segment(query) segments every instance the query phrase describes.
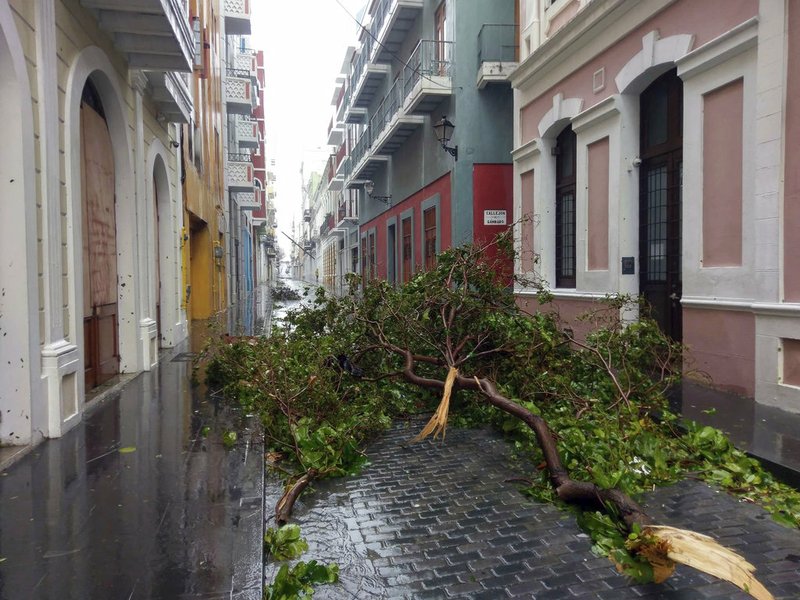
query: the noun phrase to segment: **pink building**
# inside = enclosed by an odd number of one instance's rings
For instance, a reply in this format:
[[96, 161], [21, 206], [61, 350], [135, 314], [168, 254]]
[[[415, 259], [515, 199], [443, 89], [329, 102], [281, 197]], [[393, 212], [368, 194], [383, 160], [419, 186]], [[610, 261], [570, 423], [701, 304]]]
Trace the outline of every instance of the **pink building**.
[[[649, 301], [663, 330], [688, 345], [687, 367], [708, 372], [716, 387], [752, 397], [759, 402], [800, 413], [800, 2], [786, 0], [520, 0], [520, 65], [511, 77], [514, 94], [514, 183], [515, 217], [531, 216], [517, 227], [522, 252], [516, 266], [517, 272], [541, 275], [549, 284], [563, 315], [578, 315], [608, 293], [641, 294]], [[535, 305], [533, 289], [516, 289], [521, 305]]]

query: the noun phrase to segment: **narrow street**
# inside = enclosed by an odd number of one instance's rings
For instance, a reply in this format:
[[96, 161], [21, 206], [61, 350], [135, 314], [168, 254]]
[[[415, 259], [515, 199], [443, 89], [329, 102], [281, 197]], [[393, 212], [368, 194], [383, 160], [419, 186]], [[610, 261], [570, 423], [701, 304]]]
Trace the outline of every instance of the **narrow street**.
[[[232, 598], [258, 600], [261, 596], [263, 463], [261, 439], [253, 428], [257, 423], [210, 396], [202, 385], [192, 385], [192, 357], [209, 329], [205, 323], [195, 323], [192, 340], [163, 353], [158, 367], [134, 378], [86, 413], [82, 422], [63, 437], [46, 441], [0, 475], [0, 596], [3, 600]], [[251, 334], [261, 333], [268, 329], [271, 303], [264, 287], [239, 305], [230, 318], [233, 332]], [[226, 450], [221, 439], [228, 430], [240, 431], [235, 447]]]
[[[229, 408], [191, 380], [192, 359], [210, 330], [206, 323], [196, 323], [191, 342], [164, 353], [157, 369], [134, 378], [89, 411], [83, 422], [64, 437], [44, 443], [0, 475], [0, 599], [82, 599], [261, 598], [261, 576], [269, 584], [280, 565], [268, 561], [262, 571], [262, 529], [269, 526], [282, 484], [264, 471], [262, 443], [253, 420]], [[747, 598], [729, 585], [683, 567], [664, 585], [635, 586], [619, 574], [607, 559], [592, 555], [590, 541], [569, 514], [525, 498], [510, 479], [530, 476], [529, 468], [510, 457], [510, 447], [494, 431], [450, 429], [446, 442], [408, 444], [423, 422], [419, 418], [400, 422], [367, 449], [370, 462], [359, 476], [318, 482], [296, 505], [295, 518], [311, 547], [302, 559], [339, 564], [341, 583], [318, 588], [317, 598], [646, 598]], [[800, 598], [800, 535], [774, 523], [763, 510], [693, 480], [647, 494], [644, 504], [657, 521], [706, 533], [741, 553], [758, 567], [758, 576], [778, 598]], [[273, 302], [264, 287], [230, 313], [227, 325], [237, 335], [266, 335], [273, 322], [303, 301]], [[221, 441], [225, 431], [240, 431], [235, 445], [228, 450]], [[280, 282], [302, 294], [307, 283], [286, 278]]]

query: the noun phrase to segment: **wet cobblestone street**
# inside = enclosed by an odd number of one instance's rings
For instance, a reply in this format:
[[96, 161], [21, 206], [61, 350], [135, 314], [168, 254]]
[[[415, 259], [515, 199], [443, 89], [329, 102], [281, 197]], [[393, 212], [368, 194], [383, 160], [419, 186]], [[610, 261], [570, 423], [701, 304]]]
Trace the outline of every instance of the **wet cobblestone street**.
[[[508, 478], [526, 476], [510, 459], [508, 445], [493, 432], [449, 429], [445, 442], [408, 443], [424, 421], [401, 422], [368, 449], [371, 462], [358, 477], [324, 481], [295, 507], [295, 517], [310, 545], [303, 559], [339, 563], [341, 583], [317, 588], [316, 599], [371, 598], [535, 598], [540, 600], [570, 598], [630, 599], [647, 598], [693, 599], [697, 598], [742, 599], [751, 597], [732, 586], [683, 567], [663, 585], [634, 585], [616, 572], [608, 559], [592, 555], [590, 539], [578, 528], [573, 517], [551, 506], [539, 504], [520, 494]], [[757, 566], [757, 575], [776, 598], [800, 598], [800, 533], [779, 526], [758, 506], [742, 503], [699, 482], [689, 481], [647, 495], [645, 505], [658, 522], [700, 531], [737, 550]], [[269, 519], [278, 496], [278, 486], [267, 486], [266, 513]], [[278, 565], [266, 564], [266, 582], [272, 581]]]

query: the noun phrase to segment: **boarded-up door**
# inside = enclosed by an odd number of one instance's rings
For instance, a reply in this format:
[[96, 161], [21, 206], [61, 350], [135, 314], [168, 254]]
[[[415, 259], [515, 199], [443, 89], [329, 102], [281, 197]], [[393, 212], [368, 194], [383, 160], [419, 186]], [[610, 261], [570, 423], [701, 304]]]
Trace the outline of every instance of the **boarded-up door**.
[[87, 390], [108, 380], [119, 372], [117, 265], [115, 208], [115, 177], [112, 145], [105, 119], [87, 103], [81, 104], [82, 197], [83, 245], [84, 333], [85, 377]]
[[157, 334], [158, 346], [161, 347], [162, 334], [161, 325], [161, 284], [160, 261], [160, 229], [159, 208], [158, 185], [154, 176], [153, 186], [154, 190], [153, 218], [154, 228], [154, 235], [153, 239], [155, 264], [154, 263], [155, 279], [155, 291]]

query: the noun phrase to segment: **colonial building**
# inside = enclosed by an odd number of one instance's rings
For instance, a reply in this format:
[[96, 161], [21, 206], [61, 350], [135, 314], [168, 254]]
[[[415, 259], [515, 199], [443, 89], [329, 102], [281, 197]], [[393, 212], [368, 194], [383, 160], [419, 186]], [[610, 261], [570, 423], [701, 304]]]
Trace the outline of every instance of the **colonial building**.
[[178, 1], [100, 2], [93, 0], [1, 0], [0, 5], [0, 109], [5, 130], [0, 160], [2, 174], [0, 210], [0, 398], [0, 445], [24, 445], [60, 435], [81, 418], [87, 392], [116, 375], [149, 369], [157, 362], [159, 345], [172, 346], [186, 336], [186, 315], [181, 303], [181, 174], [176, 148], [180, 143], [180, 123], [188, 122], [194, 109], [186, 80], [194, 62], [194, 43], [186, 5]]
[[[340, 288], [343, 274], [358, 270], [366, 280], [377, 276], [393, 282], [407, 281], [414, 272], [434, 265], [439, 251], [468, 241], [487, 242], [510, 223], [512, 208], [512, 96], [507, 76], [516, 64], [515, 6], [513, 0], [371, 0], [358, 30], [358, 43], [345, 57], [344, 75], [335, 88], [336, 111], [330, 127], [329, 143], [335, 144], [328, 187], [336, 199], [322, 242], [325, 279]], [[453, 133], [441, 140], [434, 128], [435, 124], [455, 125]], [[354, 238], [356, 219], [360, 228]]]
[[[686, 368], [708, 373], [716, 386], [794, 411], [800, 411], [800, 245], [796, 234], [800, 220], [800, 4], [792, 0], [562, 0], [550, 1], [522, 0], [520, 8], [521, 63], [511, 77], [514, 93], [514, 210], [521, 247], [517, 271], [540, 276], [551, 286], [561, 313], [571, 318], [610, 292], [644, 296], [665, 333], [687, 344]], [[518, 288], [519, 303], [535, 307], [532, 289]]]

